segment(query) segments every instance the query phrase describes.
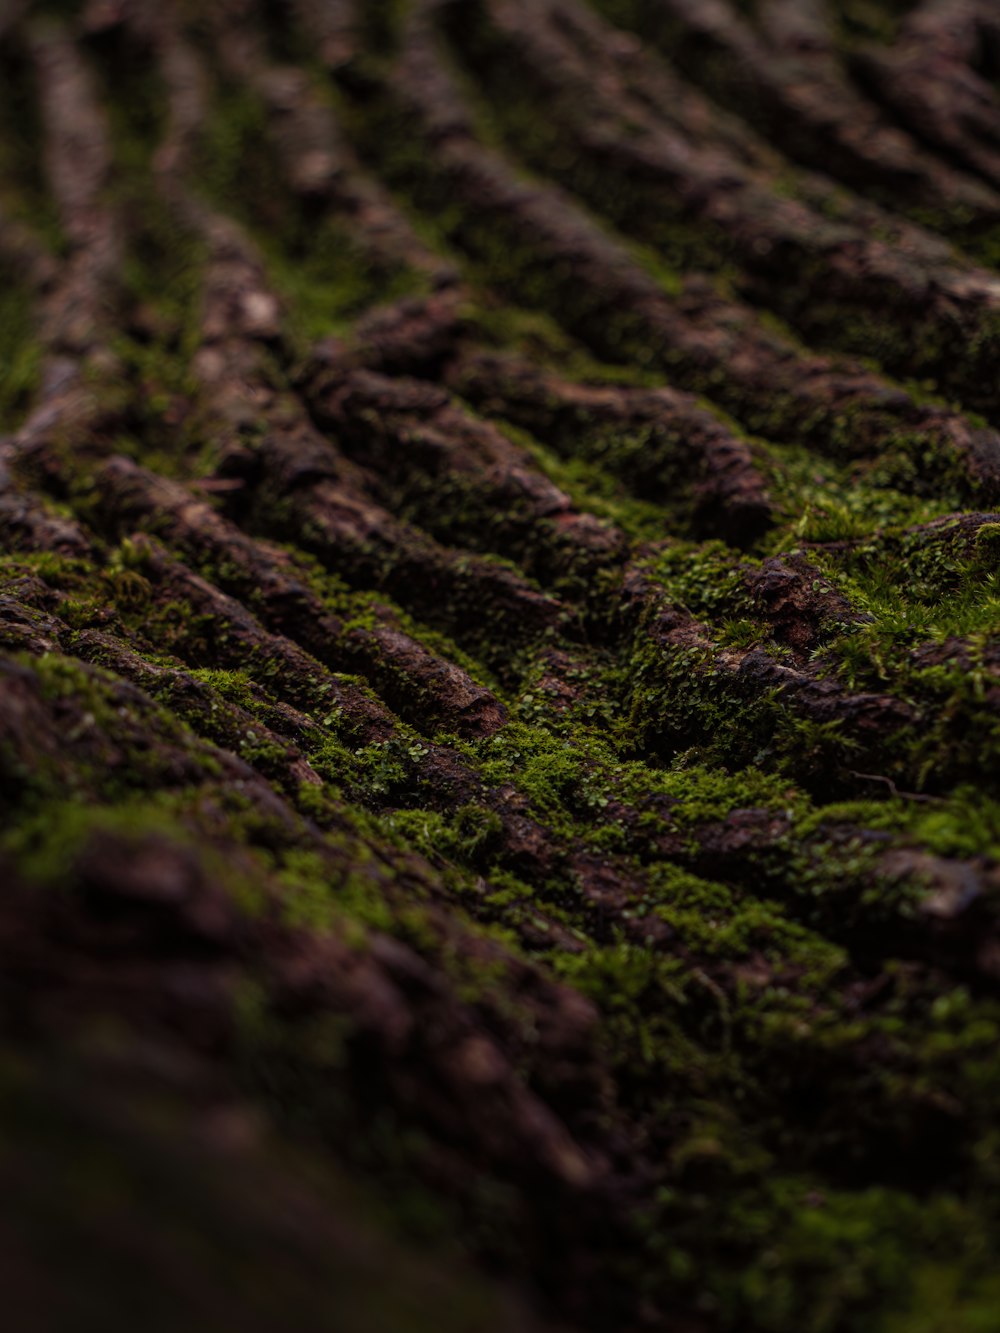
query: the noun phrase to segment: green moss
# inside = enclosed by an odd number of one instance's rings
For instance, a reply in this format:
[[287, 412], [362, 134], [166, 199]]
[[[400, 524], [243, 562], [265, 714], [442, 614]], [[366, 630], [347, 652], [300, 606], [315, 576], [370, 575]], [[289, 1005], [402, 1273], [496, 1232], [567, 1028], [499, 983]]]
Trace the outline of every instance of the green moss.
[[[853, 538], [847, 545], [815, 552], [815, 562], [848, 599], [862, 619], [829, 645], [829, 662], [851, 689], [887, 689], [919, 706], [927, 721], [920, 730], [901, 739], [910, 747], [910, 767], [936, 786], [977, 769], [984, 754], [995, 751], [1000, 739], [988, 700], [991, 646], [1000, 605], [995, 567], [996, 524], [984, 524], [970, 533], [958, 523], [888, 529], [872, 539]], [[966, 736], [975, 736], [975, 743], [964, 744]]]
[[292, 327], [305, 344], [348, 331], [355, 320], [375, 305], [392, 302], [406, 296], [424, 294], [427, 282], [418, 274], [402, 266], [380, 267], [351, 232], [332, 218], [315, 223], [303, 221], [300, 230], [280, 249], [272, 245], [267, 252], [274, 283], [288, 302]]
[[[454, 243], [478, 286], [467, 336], [524, 354], [581, 381], [651, 385], [668, 375], [728, 404], [748, 426], [795, 443], [751, 443], [776, 499], [778, 524], [747, 557], [693, 538], [693, 493], [672, 432], [609, 433], [582, 419], [546, 445], [509, 430], [580, 507], [622, 527], [652, 597], [644, 620], [621, 608], [624, 555], [599, 566], [565, 563], [557, 532], [516, 510], [493, 516], [476, 485], [399, 483], [388, 506], [460, 546], [513, 557], [582, 613], [548, 633], [523, 632], [457, 564], [455, 600], [438, 608], [396, 557], [323, 569], [291, 500], [261, 488], [245, 527], [286, 532], [290, 572], [345, 629], [372, 651], [364, 665], [379, 693], [413, 710], [378, 744], [331, 699], [350, 678], [226, 641], [227, 627], [161, 588], [141, 544], [97, 545], [93, 562], [35, 553], [0, 558], [16, 641], [19, 581], [41, 576], [65, 625], [62, 648], [116, 661], [86, 630], [122, 637], [148, 698], [102, 671], [56, 655], [21, 659], [53, 721], [30, 765], [9, 737], [0, 753], [1, 790], [13, 814], [0, 854], [39, 889], [70, 890], [91, 840], [114, 836], [129, 854], [155, 838], [183, 847], [242, 909], [248, 929], [335, 955], [331, 935], [362, 955], [376, 932], [406, 943], [435, 978], [426, 994], [484, 1024], [528, 1091], [634, 1169], [642, 1199], [625, 1221], [597, 1194], [601, 1243], [584, 1258], [617, 1292], [736, 1333], [985, 1333], [996, 1305], [999, 1007], [956, 922], [939, 929], [921, 915], [927, 875], [893, 873], [887, 852], [968, 858], [985, 885], [1000, 854], [995, 705], [996, 530], [930, 523], [965, 498], [958, 471], [931, 438], [896, 430], [889, 414], [846, 411], [829, 421], [799, 421], [792, 401], [753, 399], [663, 348], [535, 251], [532, 238], [456, 201], [451, 183], [388, 99], [366, 84], [371, 106], [353, 112], [371, 154], [419, 209], [443, 253]], [[242, 1084], [291, 1136], [327, 1147], [381, 1179], [404, 1227], [453, 1236], [523, 1273], [532, 1185], [463, 1163], [454, 1199], [440, 1203], [441, 1143], [387, 1109], [369, 1034], [330, 1008], [289, 1005], [267, 982], [270, 952], [260, 967], [238, 963], [235, 1059]], [[130, 250], [124, 273], [130, 305], [149, 308], [121, 337], [114, 433], [99, 443], [183, 479], [212, 468], [213, 435], [198, 418], [188, 367], [196, 344], [202, 251], [152, 204], [148, 158], [163, 129], [140, 63], [111, 100]], [[371, 303], [423, 288], [409, 271], [373, 268], [340, 223], [309, 220], [283, 189], [260, 104], [221, 85], [199, 164], [208, 197], [248, 225], [289, 305], [291, 342], [261, 356], [261, 377], [287, 394], [299, 344], [345, 327]], [[734, 666], [750, 651], [803, 668], [805, 653], [776, 643], [746, 585], [761, 556], [803, 552], [854, 613], [821, 625], [822, 650], [805, 669], [912, 704], [919, 722], [878, 742], [884, 766], [865, 776], [859, 731], [801, 716], [790, 699], [739, 680]], [[498, 692], [512, 720], [486, 740], [431, 735], [429, 699], [379, 657], [371, 631], [392, 624]], [[264, 597], [245, 568], [189, 551], [165, 520], [162, 541], [266, 619]], [[560, 1022], [551, 980], [574, 988], [594, 1005], [593, 1053], [551, 1039]], [[721, 238], [670, 225], [657, 238], [671, 263], [727, 265]], [[516, 87], [498, 128], [543, 170], [553, 170], [554, 139], [527, 124]], [[65, 447], [72, 509], [103, 532], [100, 496], [85, 487], [86, 460]], [[379, 61], [392, 49], [397, 14], [383, 7], [364, 18]], [[602, 1090], [580, 1116], [562, 1061]], [[224, 783], [216, 745], [244, 758], [257, 772]], [[391, 585], [436, 623], [432, 629], [381, 595]], [[22, 293], [11, 296], [15, 353], [29, 314]], [[569, 162], [558, 170], [572, 187], [597, 194], [595, 181]], [[666, 291], [676, 284], [660, 259], [635, 251]], [[30, 387], [16, 390], [6, 427], [30, 400]], [[990, 929], [996, 905], [985, 892], [975, 905]], [[91, 54], [111, 71], [119, 57], [98, 45]], [[704, 629], [670, 636], [691, 615]], [[631, 199], [611, 201], [623, 228]], [[302, 781], [302, 755], [323, 782]]]
[[374, 258], [359, 231], [338, 220], [331, 210], [318, 213], [294, 199], [284, 187], [264, 105], [247, 91], [219, 88], [212, 117], [206, 127], [200, 147], [200, 180], [215, 203], [244, 221], [266, 259], [270, 277], [287, 304], [288, 333], [305, 350], [315, 339], [348, 332], [357, 317], [377, 304], [426, 291], [426, 278], [402, 265], [389, 265]]
[[[765, 140], [811, 170], [821, 162], [829, 173], [840, 177], [892, 212], [904, 214], [917, 224], [955, 238], [983, 263], [994, 264], [998, 253], [996, 224], [984, 223], [973, 208], [952, 203], [937, 205], [902, 193], [888, 172], [881, 180], [878, 171], [861, 169], [850, 152], [840, 159], [834, 148], [791, 117], [782, 101], [769, 94], [767, 84], [748, 80], [744, 60], [723, 42], [705, 35], [651, 0], [596, 0], [596, 6], [608, 20], [641, 36], [720, 106], [747, 121]], [[836, 0], [832, 7], [837, 22], [835, 34], [849, 62], [854, 48], [872, 41], [891, 43], [903, 15], [912, 7], [911, 0]]]
[[0, 433], [13, 431], [30, 405], [39, 383], [43, 352], [37, 338], [29, 295], [13, 275], [0, 266]]
[[[807, 989], [775, 986], [736, 1005], [712, 977], [654, 957], [650, 950], [622, 944], [558, 960], [559, 971], [601, 1005], [609, 1048], [619, 1063], [622, 1095], [641, 1098], [657, 1122], [670, 1127], [668, 1163], [655, 1206], [644, 1220], [650, 1262], [671, 1289], [691, 1295], [726, 1328], [843, 1330], [895, 1328], [912, 1305], [910, 1255], [933, 1252], [954, 1283], [968, 1292], [971, 1309], [993, 1280], [985, 1252], [965, 1248], [965, 1228], [987, 1225], [975, 1205], [961, 1204], [945, 1190], [918, 1199], [892, 1186], [847, 1191], [829, 1182], [828, 1171], [805, 1167], [812, 1150], [780, 1129], [771, 1140], [766, 1103], [801, 1096], [819, 1049], [824, 1061], [837, 1063], [854, 1047], [868, 1040], [867, 1025], [829, 1011], [824, 1017], [808, 996], [825, 994], [844, 957], [806, 936], [772, 935], [773, 925], [757, 915], [758, 903], [734, 941], [761, 959], [760, 931], [772, 968], [793, 967], [800, 956], [811, 971]], [[827, 1086], [841, 1121], [824, 1121], [835, 1153], [847, 1144], [839, 1134], [879, 1134], [873, 1106], [893, 1118], [927, 1077], [931, 1063], [913, 1085], [891, 1074], [882, 1086], [849, 1062], [842, 1065], [844, 1086]], [[731, 899], [721, 887], [675, 884], [672, 919], [684, 930], [683, 899], [689, 894], [701, 913], [681, 939], [714, 936], [724, 951], [733, 944], [732, 927], [712, 929], [731, 907]], [[988, 1020], [974, 1039], [984, 1053], [992, 1027]], [[947, 1061], [936, 1069], [933, 1081], [955, 1077]], [[962, 1095], [972, 1095], [973, 1073]]]
[[169, 116], [167, 91], [163, 84], [158, 63], [146, 50], [132, 39], [124, 26], [112, 25], [90, 38], [95, 67], [101, 79], [102, 100], [107, 109], [119, 185], [149, 173], [152, 154], [164, 137], [168, 127]]
[[499, 842], [503, 822], [495, 811], [474, 803], [460, 807], [447, 817], [432, 810], [396, 810], [382, 820], [382, 826], [401, 837], [407, 845], [418, 850], [435, 862], [442, 857], [471, 866], [489, 864]]
[[351, 872], [343, 877], [334, 875], [329, 864], [321, 854], [304, 848], [286, 851], [276, 878], [283, 900], [283, 915], [289, 924], [307, 929], [312, 933], [343, 927], [344, 919], [361, 926], [392, 932], [397, 924], [397, 917], [391, 905], [379, 890], [378, 880], [365, 872], [366, 861], [374, 864], [374, 856], [362, 843], [352, 846]]
[[840, 38], [847, 45], [858, 45], [872, 41], [890, 45], [895, 38], [901, 21], [914, 6], [915, 0], [836, 0], [832, 7], [838, 25]]
[[[680, 290], [680, 275], [691, 270], [726, 271], [732, 250], [726, 235], [710, 222], [696, 222], [675, 206], [667, 190], [645, 193], [632, 176], [617, 169], [613, 156], [590, 154], [581, 144], [580, 106], [574, 97], [542, 85], [529, 62], [521, 58], [509, 37], [492, 26], [484, 6], [477, 3], [464, 6], [460, 17], [453, 13], [456, 32], [452, 49], [458, 61], [467, 62], [475, 76], [461, 79], [465, 103], [476, 111], [476, 130], [484, 140], [513, 152], [533, 169], [557, 181], [635, 239], [630, 245], [636, 256], [669, 292]], [[637, 129], [625, 120], [614, 126], [626, 139], [635, 135]], [[659, 203], [655, 209], [649, 208], [649, 193], [655, 193]], [[544, 100], [548, 114], [538, 116], [539, 100]]]
[[[892, 411], [882, 411], [872, 404], [806, 413], [799, 398], [770, 389], [763, 394], [679, 345], [641, 313], [609, 301], [599, 284], [579, 283], [574, 267], [549, 256], [519, 220], [469, 206], [448, 176], [447, 169], [411, 137], [408, 109], [393, 102], [390, 85], [353, 120], [365, 149], [419, 215], [435, 217], [435, 237], [465, 253], [469, 275], [479, 285], [553, 317], [603, 359], [643, 372], [656, 371], [674, 384], [706, 397], [733, 415], [752, 433], [766, 438], [802, 441], [834, 457], [880, 456], [871, 471], [881, 485], [902, 486], [916, 478], [918, 490], [929, 495], [951, 493], [954, 504], [968, 498], [973, 488], [960, 461], [932, 432], [905, 431]], [[653, 255], [636, 254], [637, 261], [670, 290], [673, 281]], [[983, 380], [980, 368], [970, 371], [968, 400], [975, 407]], [[930, 359], [958, 365], [948, 350], [926, 352]], [[896, 365], [900, 374], [921, 375], [920, 364]], [[993, 334], [983, 329], [981, 341], [986, 364]], [[839, 317], [829, 325], [836, 332], [847, 327]], [[912, 361], [914, 343], [906, 343], [907, 354]], [[781, 338], [795, 344], [780, 325]], [[906, 316], [907, 332], [912, 333], [912, 321]]]
[[110, 839], [123, 859], [140, 854], [152, 843], [182, 850], [197, 860], [207, 881], [223, 890], [239, 910], [255, 916], [263, 910], [265, 898], [261, 886], [267, 862], [250, 854], [235, 859], [212, 843], [210, 826], [200, 819], [195, 791], [162, 792], [151, 795], [115, 795], [114, 805], [95, 805], [89, 800], [52, 800], [25, 817], [0, 840], [0, 851], [28, 884], [47, 891], [74, 892], [80, 887], [80, 868], [88, 851], [105, 847]]

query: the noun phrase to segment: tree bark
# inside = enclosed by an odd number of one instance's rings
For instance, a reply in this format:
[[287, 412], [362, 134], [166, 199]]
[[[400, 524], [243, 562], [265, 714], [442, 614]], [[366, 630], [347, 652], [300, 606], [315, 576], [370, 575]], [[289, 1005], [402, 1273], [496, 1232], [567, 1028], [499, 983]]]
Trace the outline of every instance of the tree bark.
[[978, 1333], [1000, 1322], [1000, 102], [1000, 27], [992, 0], [170, 0], [10, 0], [0, 10], [0, 1047], [0, 1265], [19, 1330], [576, 1330], [774, 1333]]

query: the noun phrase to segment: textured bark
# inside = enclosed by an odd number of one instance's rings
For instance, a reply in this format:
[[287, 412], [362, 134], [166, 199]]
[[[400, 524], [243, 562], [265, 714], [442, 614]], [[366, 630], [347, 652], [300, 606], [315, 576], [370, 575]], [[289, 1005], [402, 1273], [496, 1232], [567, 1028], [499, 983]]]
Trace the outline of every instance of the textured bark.
[[1000, 513], [1000, 23], [987, 0], [217, 0], [24, 1], [0, 7], [0, 1176], [0, 1267], [17, 1330], [88, 1329], [675, 1330], [679, 1333], [979, 1333], [1000, 1323]]

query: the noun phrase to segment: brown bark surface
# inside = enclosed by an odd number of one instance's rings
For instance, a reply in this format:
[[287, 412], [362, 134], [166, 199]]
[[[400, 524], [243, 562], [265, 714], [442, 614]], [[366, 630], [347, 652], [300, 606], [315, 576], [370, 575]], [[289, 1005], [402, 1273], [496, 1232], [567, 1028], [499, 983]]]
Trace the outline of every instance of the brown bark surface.
[[1000, 1325], [1000, 24], [992, 0], [9, 0], [0, 7], [0, 881], [0, 1271], [15, 1332], [211, 1329], [490, 1333], [494, 1330], [738, 1333], [988, 1333]]

